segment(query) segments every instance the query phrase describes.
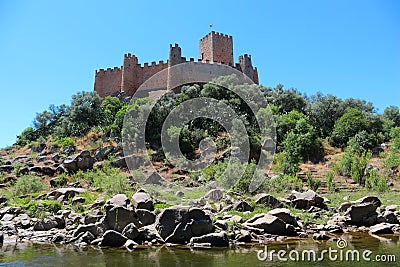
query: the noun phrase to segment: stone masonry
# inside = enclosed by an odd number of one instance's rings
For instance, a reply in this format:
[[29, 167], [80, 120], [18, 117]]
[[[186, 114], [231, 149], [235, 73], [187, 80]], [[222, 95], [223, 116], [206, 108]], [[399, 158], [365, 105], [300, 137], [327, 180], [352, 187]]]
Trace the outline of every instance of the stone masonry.
[[[193, 57], [188, 61], [182, 56], [181, 49], [177, 44], [174, 45], [170, 44], [169, 55], [167, 62], [162, 61], [149, 63], [144, 63], [143, 66], [139, 63], [138, 58], [130, 53], [124, 55], [123, 65], [120, 67], [96, 70], [95, 77], [94, 89], [102, 98], [110, 95], [116, 95], [123, 92], [131, 97], [142, 84], [153, 75], [167, 68], [181, 63], [190, 62], [195, 62]], [[239, 62], [234, 64], [233, 55], [233, 43], [232, 36], [230, 36], [212, 31], [200, 40], [200, 58], [196, 61], [208, 64], [213, 64], [215, 63], [228, 65], [240, 71], [246, 75], [258, 85], [258, 75], [257, 68], [253, 68], [251, 61], [251, 56], [246, 54], [239, 56]]]

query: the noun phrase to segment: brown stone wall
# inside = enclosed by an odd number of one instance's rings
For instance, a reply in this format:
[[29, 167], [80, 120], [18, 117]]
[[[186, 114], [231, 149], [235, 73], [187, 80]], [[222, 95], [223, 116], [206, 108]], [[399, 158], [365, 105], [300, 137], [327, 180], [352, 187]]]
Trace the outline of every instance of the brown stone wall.
[[112, 94], [112, 93], [119, 92], [121, 88], [122, 74], [122, 68], [114, 67], [113, 69], [109, 68], [107, 70], [101, 69], [95, 73], [95, 80], [94, 89], [101, 97], [105, 97]]

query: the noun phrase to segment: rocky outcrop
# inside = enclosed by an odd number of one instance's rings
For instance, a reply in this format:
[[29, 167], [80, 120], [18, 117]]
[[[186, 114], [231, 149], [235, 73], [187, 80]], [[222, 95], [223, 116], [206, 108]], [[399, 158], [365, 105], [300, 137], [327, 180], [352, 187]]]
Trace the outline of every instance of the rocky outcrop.
[[313, 206], [318, 207], [323, 207], [324, 205], [324, 199], [319, 195], [315, 192], [311, 190], [308, 190], [308, 191], [301, 193], [302, 192], [292, 191], [286, 198], [290, 204], [292, 206], [299, 209], [307, 209]]
[[157, 216], [156, 223], [156, 228], [159, 234], [166, 242], [173, 243], [183, 244], [189, 242], [192, 237], [200, 236], [206, 234], [211, 233], [213, 227], [211, 217], [202, 210], [197, 208], [192, 208], [181, 206], [176, 206], [164, 210]]
[[261, 213], [256, 215], [250, 219], [246, 221], [243, 225], [249, 228], [250, 229], [254, 228], [261, 229], [266, 233], [277, 235], [290, 236], [294, 236], [298, 234], [293, 226], [293, 225], [288, 224], [283, 221], [277, 217], [274, 216], [270, 214]]
[[79, 170], [83, 170], [83, 171], [87, 170], [92, 169], [94, 164], [95, 160], [90, 154], [90, 151], [86, 150], [84, 150], [79, 154], [74, 157], [68, 157], [64, 160], [63, 165], [64, 168], [70, 173], [74, 173], [78, 171]]

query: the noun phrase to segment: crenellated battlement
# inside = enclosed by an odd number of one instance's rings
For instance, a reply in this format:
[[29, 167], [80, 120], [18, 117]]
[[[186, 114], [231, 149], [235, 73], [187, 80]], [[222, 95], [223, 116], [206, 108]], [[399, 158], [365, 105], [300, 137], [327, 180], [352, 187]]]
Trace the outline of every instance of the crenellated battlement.
[[210, 37], [211, 36], [213, 36], [217, 38], [223, 38], [232, 39], [232, 36], [230, 35], [225, 34], [213, 31], [211, 31], [211, 32], [207, 34], [207, 35], [200, 39], [201, 42], [203, 40]]
[[233, 59], [233, 40], [232, 36], [225, 34], [212, 31], [200, 39], [200, 57], [196, 60], [191, 56], [188, 61], [187, 58], [182, 56], [182, 49], [177, 43], [170, 44], [168, 60], [164, 60], [140, 63], [138, 57], [133, 54], [129, 53], [124, 54], [123, 61], [123, 66], [96, 70], [95, 75], [95, 82], [94, 89], [102, 97], [123, 91], [128, 95], [133, 95], [140, 86], [149, 78], [160, 71], [181, 63], [190, 62], [197, 64], [215, 64], [221, 66], [232, 67], [244, 73], [256, 83], [258, 83], [258, 73], [257, 68], [253, 68], [251, 61], [251, 55], [248, 54], [240, 55], [236, 64]]

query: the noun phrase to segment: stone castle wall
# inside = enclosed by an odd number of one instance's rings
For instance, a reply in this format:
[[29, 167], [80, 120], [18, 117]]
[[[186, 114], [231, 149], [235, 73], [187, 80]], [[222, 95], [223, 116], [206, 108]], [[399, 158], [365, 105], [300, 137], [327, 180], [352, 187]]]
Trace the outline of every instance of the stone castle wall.
[[[181, 48], [176, 44], [170, 45], [169, 56], [167, 62], [162, 61], [149, 63], [140, 64], [137, 57], [129, 53], [124, 55], [123, 65], [120, 67], [108, 68], [107, 70], [101, 69], [95, 72], [95, 77], [94, 90], [102, 97], [124, 92], [131, 97], [141, 85], [152, 76], [157, 73], [174, 65], [187, 62], [195, 62], [194, 57], [187, 61], [185, 57], [182, 57]], [[251, 56], [246, 54], [239, 57], [239, 62], [235, 64], [233, 58], [233, 44], [232, 37], [224, 34], [217, 33], [212, 31], [200, 40], [200, 58], [196, 61], [206, 63], [217, 63], [231, 66], [244, 73], [258, 85], [258, 73], [256, 68], [253, 68], [251, 61]], [[166, 87], [172, 89], [169, 85]]]

